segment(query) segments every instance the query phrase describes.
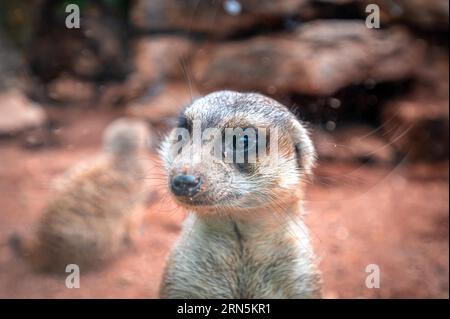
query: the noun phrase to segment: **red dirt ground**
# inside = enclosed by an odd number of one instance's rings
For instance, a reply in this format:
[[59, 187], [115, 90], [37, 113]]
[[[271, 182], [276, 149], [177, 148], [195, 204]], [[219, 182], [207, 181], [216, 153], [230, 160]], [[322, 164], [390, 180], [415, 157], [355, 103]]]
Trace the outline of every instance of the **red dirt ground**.
[[[449, 247], [448, 238], [449, 202], [448, 163], [428, 165], [402, 165], [392, 168], [330, 164], [321, 163], [316, 171], [317, 179], [308, 189], [306, 205], [310, 214], [306, 217], [313, 237], [316, 250], [321, 259], [320, 267], [323, 273], [325, 298], [449, 298]], [[13, 257], [6, 243], [10, 233], [17, 231], [24, 233], [30, 232], [49, 193], [50, 181], [76, 162], [99, 151], [101, 131], [116, 114], [94, 111], [90, 113], [72, 110], [61, 119], [62, 128], [58, 134], [63, 146], [36, 150], [24, 149], [17, 140], [0, 139], [0, 298], [156, 298], [165, 258], [178, 234], [184, 213], [176, 208], [168, 196], [164, 195], [163, 181], [155, 181], [155, 189], [159, 189], [160, 197], [148, 209], [142, 233], [134, 248], [100, 272], [81, 274], [81, 289], [69, 289], [65, 287], [65, 278], [32, 273], [26, 265]], [[365, 267], [369, 264], [378, 264], [381, 271], [381, 289], [368, 289], [365, 285]], [[160, 175], [161, 169], [155, 166], [155, 174]], [[156, 155], [151, 153], [150, 157], [156, 160]]]

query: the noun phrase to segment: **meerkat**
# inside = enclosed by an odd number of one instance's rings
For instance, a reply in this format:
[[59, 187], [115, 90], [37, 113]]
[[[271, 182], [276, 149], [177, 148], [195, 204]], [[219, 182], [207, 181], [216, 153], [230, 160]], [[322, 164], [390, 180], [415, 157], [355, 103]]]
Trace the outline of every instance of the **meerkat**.
[[[168, 177], [169, 190], [176, 203], [188, 211], [188, 216], [184, 222], [181, 234], [168, 258], [160, 288], [160, 298], [189, 299], [218, 298], [236, 299], [243, 298], [321, 298], [321, 277], [303, 218], [303, 208], [302, 203], [304, 186], [311, 177], [316, 158], [315, 151], [306, 127], [286, 107], [272, 99], [256, 93], [241, 93], [230, 91], [220, 91], [195, 100], [181, 113], [177, 129], [172, 130], [161, 146], [161, 154]], [[263, 143], [254, 135], [236, 135], [231, 144], [224, 142], [223, 132], [228, 128], [263, 128], [268, 136]], [[181, 148], [176, 147], [180, 141], [180, 129], [193, 134], [195, 126], [204, 132], [207, 128], [216, 127], [220, 133], [209, 139], [203, 137], [200, 143], [195, 144], [195, 138], [183, 142]], [[257, 155], [256, 161], [250, 162], [247, 153], [246, 162], [236, 163], [236, 152], [247, 152], [254, 148], [268, 152]], [[223, 146], [222, 156], [216, 156], [210, 149], [211, 142]], [[201, 154], [201, 160], [193, 162], [190, 154]], [[227, 153], [233, 153], [232, 161], [223, 160]], [[236, 148], [238, 138], [243, 148]]]
[[64, 272], [67, 264], [77, 264], [82, 271], [100, 267], [123, 250], [136, 234], [141, 212], [149, 191], [148, 183], [146, 178], [149, 174], [145, 151], [149, 136], [149, 131], [146, 124], [137, 120], [123, 118], [113, 121], [103, 133], [103, 152], [91, 160], [80, 163], [70, 169], [55, 182], [53, 192], [43, 211], [33, 238], [23, 238], [15, 233], [10, 238], [10, 244], [16, 254], [24, 259], [37, 271]]

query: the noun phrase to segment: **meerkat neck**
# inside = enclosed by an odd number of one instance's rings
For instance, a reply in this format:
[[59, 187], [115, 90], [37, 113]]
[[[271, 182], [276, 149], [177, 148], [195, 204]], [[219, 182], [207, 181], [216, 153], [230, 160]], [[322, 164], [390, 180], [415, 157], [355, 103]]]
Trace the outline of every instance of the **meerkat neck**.
[[281, 229], [294, 222], [300, 219], [302, 215], [302, 202], [297, 200], [279, 207], [275, 207], [261, 208], [253, 211], [245, 212], [241, 212], [234, 214], [227, 213], [207, 214], [194, 214], [198, 219], [210, 227], [219, 229], [222, 228], [230, 228], [245, 229], [247, 233], [251, 233], [252, 229], [260, 234], [262, 230], [267, 229], [273, 230], [279, 228]]

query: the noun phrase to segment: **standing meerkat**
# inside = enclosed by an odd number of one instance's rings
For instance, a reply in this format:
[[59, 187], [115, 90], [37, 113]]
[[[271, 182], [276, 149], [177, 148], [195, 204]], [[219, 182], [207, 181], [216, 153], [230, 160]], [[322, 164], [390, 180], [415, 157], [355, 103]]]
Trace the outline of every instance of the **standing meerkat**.
[[[306, 129], [287, 108], [274, 100], [259, 94], [222, 91], [208, 95], [193, 102], [181, 114], [177, 130], [173, 130], [162, 144], [161, 155], [167, 171], [170, 191], [177, 203], [188, 210], [189, 214], [184, 223], [181, 235], [168, 258], [160, 290], [160, 297], [168, 298], [321, 298], [321, 280], [307, 230], [302, 218], [303, 189], [315, 162], [315, 153], [313, 145]], [[209, 136], [196, 145], [195, 138], [180, 143], [180, 133], [186, 131], [195, 136], [195, 127], [204, 133], [207, 128], [218, 128], [219, 134]], [[236, 134], [230, 144], [223, 135], [227, 128], [251, 128], [258, 134]], [[223, 146], [220, 157], [208, 147], [212, 144]], [[256, 160], [250, 161], [250, 150], [258, 150]], [[201, 159], [194, 162], [189, 154], [200, 155]], [[265, 141], [260, 138], [260, 128], [266, 131]], [[237, 161], [244, 154], [244, 162]]]
[[43, 211], [33, 238], [27, 239], [14, 234], [10, 238], [10, 244], [16, 254], [23, 258], [35, 269], [41, 271], [64, 272], [67, 264], [77, 264], [82, 271], [103, 265], [117, 255], [132, 238], [139, 221], [140, 214], [148, 194], [148, 165], [145, 154], [149, 132], [145, 123], [130, 119], [120, 119], [111, 123], [104, 132], [103, 141], [103, 152], [97, 157], [79, 164], [68, 171], [56, 181], [53, 193]]

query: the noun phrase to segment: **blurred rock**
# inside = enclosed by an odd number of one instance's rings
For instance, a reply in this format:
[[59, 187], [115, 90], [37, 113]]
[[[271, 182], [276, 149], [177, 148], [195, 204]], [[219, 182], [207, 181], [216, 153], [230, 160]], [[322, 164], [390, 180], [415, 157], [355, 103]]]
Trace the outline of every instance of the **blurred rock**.
[[192, 99], [189, 86], [183, 82], [175, 82], [155, 88], [149, 91], [148, 94], [137, 101], [129, 105], [126, 111], [128, 115], [136, 116], [145, 119], [153, 124], [167, 124], [169, 119], [178, 117], [179, 113]]
[[46, 126], [41, 126], [28, 130], [22, 135], [20, 137], [22, 147], [31, 150], [40, 150], [44, 148], [57, 147], [61, 146], [60, 142], [57, 137], [52, 131], [49, 126], [51, 125], [44, 125]]
[[449, 151], [449, 111], [448, 100], [438, 100], [432, 97], [426, 99], [422, 97], [420, 99], [412, 97], [413, 98], [393, 101], [385, 106], [382, 113], [383, 121], [383, 126], [385, 133], [396, 148], [403, 156], [407, 156], [411, 161], [431, 161], [448, 159]]
[[21, 61], [21, 56], [19, 52], [12, 44], [10, 40], [6, 35], [0, 27], [0, 91], [11, 87], [17, 84], [17, 78], [22, 66]]
[[39, 106], [28, 99], [18, 90], [10, 90], [6, 92], [0, 92], [0, 135], [11, 135], [36, 127], [44, 125], [47, 120], [46, 113]]
[[22, 47], [28, 39], [33, 25], [33, 19], [28, 18], [36, 12], [36, 6], [39, 1], [33, 0], [22, 0], [20, 1], [0, 1], [0, 23], [4, 31], [6, 31], [11, 39], [17, 46]]
[[274, 37], [260, 36], [249, 40], [227, 43], [206, 45], [195, 55], [193, 65], [194, 78], [202, 91], [209, 91], [226, 88], [241, 90], [255, 90], [271, 94], [296, 93], [312, 95], [330, 95], [347, 86], [367, 81], [378, 82], [402, 80], [411, 77], [422, 59], [424, 43], [413, 38], [404, 28], [392, 28], [388, 30], [367, 29], [363, 21], [355, 21], [324, 20], [308, 23], [298, 29], [294, 34]]
[[[381, 27], [385, 27], [386, 25], [400, 22], [415, 26], [423, 30], [429, 30], [444, 31], [448, 30], [449, 22], [449, 0], [313, 0], [311, 3], [315, 11], [315, 16], [320, 17], [324, 13], [319, 11], [314, 6], [327, 4], [327, 10], [334, 9], [336, 15], [343, 6], [351, 6], [356, 7], [362, 19], [368, 15], [365, 11], [366, 7], [371, 4], [375, 4], [379, 6], [380, 10]], [[324, 11], [323, 6], [318, 9]]]
[[133, 25], [139, 29], [153, 32], [158, 31], [177, 30], [187, 32], [194, 32], [217, 36], [226, 36], [235, 34], [239, 31], [245, 31], [261, 24], [269, 24], [277, 20], [282, 20], [285, 16], [289, 16], [297, 13], [305, 5], [310, 1], [306, 0], [228, 0], [208, 1], [186, 0], [154, 0], [150, 1], [142, 0], [137, 0], [131, 10], [131, 20]]
[[78, 55], [74, 55], [72, 69], [75, 75], [85, 78], [98, 79], [99, 77], [106, 78], [120, 79], [124, 78], [128, 71], [126, 44], [126, 34], [124, 31], [124, 26], [118, 20], [104, 12], [94, 11], [83, 19], [83, 30], [84, 40], [83, 47]]
[[423, 63], [419, 67], [415, 79], [415, 86], [413, 90], [415, 95], [419, 95], [423, 98], [427, 99], [430, 95], [437, 99], [449, 99], [449, 60], [448, 49], [444, 49], [437, 46], [429, 46]]
[[365, 5], [371, 4], [375, 4], [380, 7], [381, 19], [381, 23], [389, 23], [401, 21], [404, 21], [412, 25], [414, 25], [426, 30], [437, 30], [448, 31], [449, 23], [449, 0], [363, 0]]
[[[288, 98], [278, 98], [286, 105], [292, 105], [294, 110], [299, 112], [304, 120], [312, 123], [324, 125], [333, 125], [333, 122], [340, 126], [344, 124], [359, 123], [364, 123], [372, 125], [378, 125], [378, 120], [381, 107], [386, 102], [410, 92], [412, 84], [411, 80], [375, 83], [369, 79], [358, 85], [351, 85], [339, 90], [338, 92], [330, 96], [318, 96], [295, 94], [288, 95]], [[282, 97], [287, 95], [279, 95]]]
[[331, 133], [318, 128], [313, 130], [313, 139], [320, 160], [348, 163], [355, 163], [383, 165], [389, 165], [394, 163], [395, 159], [395, 151], [386, 139], [381, 136], [379, 130], [363, 125], [355, 125], [341, 128]]
[[75, 77], [66, 75], [62, 75], [62, 76], [48, 83], [46, 87], [47, 95], [51, 100], [59, 103], [66, 104], [87, 104], [91, 103], [95, 101], [96, 95], [96, 87], [92, 82], [86, 81], [81, 80]]
[[[189, 39], [177, 36], [160, 36], [156, 37], [145, 37], [137, 39], [133, 44], [134, 58], [134, 70], [127, 79], [125, 84], [127, 97], [129, 100], [138, 97], [147, 91], [149, 87], [158, 83], [164, 83], [173, 80], [180, 80], [190, 76], [189, 65], [187, 64], [191, 57], [194, 45]], [[186, 83], [189, 80], [185, 79]]]
[[327, 4], [344, 5], [346, 5], [354, 2], [356, 0], [313, 0], [313, 2]]
[[108, 8], [98, 2], [87, 2], [81, 13], [81, 28], [68, 29], [64, 24], [66, 14], [58, 1], [43, 1], [39, 8], [40, 14], [36, 15], [36, 25], [28, 51], [28, 60], [33, 73], [45, 82], [51, 81], [65, 73], [87, 80], [95, 81], [116, 80], [123, 80], [128, 73], [127, 44], [127, 36], [125, 23], [111, 13]]
[[427, 50], [424, 63], [419, 66], [412, 90], [410, 94], [390, 101], [381, 109], [381, 116], [386, 134], [402, 156], [406, 156], [412, 161], [432, 161], [448, 159], [449, 153], [449, 59], [447, 50], [436, 46], [430, 46]]
[[29, 100], [21, 89], [21, 82], [24, 69], [22, 52], [17, 49], [6, 35], [0, 26], [0, 136], [7, 135], [13, 135], [30, 129], [39, 127], [46, 123], [47, 119], [46, 113], [35, 103]]

